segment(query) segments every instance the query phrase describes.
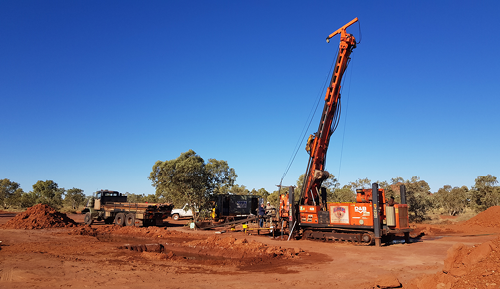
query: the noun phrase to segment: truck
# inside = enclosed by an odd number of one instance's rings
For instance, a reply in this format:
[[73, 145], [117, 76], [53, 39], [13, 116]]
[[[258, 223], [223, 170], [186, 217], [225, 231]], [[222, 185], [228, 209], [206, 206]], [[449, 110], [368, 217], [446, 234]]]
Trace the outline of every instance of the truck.
[[84, 219], [84, 223], [88, 225], [92, 225], [94, 221], [104, 221], [105, 224], [113, 224], [119, 226], [163, 226], [163, 220], [169, 217], [174, 206], [169, 203], [131, 203], [127, 201], [127, 196], [122, 194], [117, 191], [103, 190], [99, 190], [88, 202]]
[[193, 215], [193, 211], [189, 208], [189, 204], [186, 203], [182, 208], [178, 209], [173, 209], [171, 213], [171, 215], [172, 219], [176, 221], [180, 219], [181, 218], [191, 218], [195, 215]]
[[354, 36], [346, 32], [347, 28], [358, 21], [357, 17], [327, 37], [327, 42], [336, 35], [340, 33], [340, 44], [330, 83], [324, 98], [325, 102], [318, 130], [315, 134], [310, 135], [306, 144], [306, 151], [310, 155], [300, 196], [298, 203], [294, 203], [293, 187], [289, 188], [288, 196], [280, 197], [280, 215], [282, 219], [288, 219], [290, 235], [311, 239], [338, 241], [352, 241], [360, 244], [381, 246], [381, 238], [392, 237], [397, 234], [404, 234], [405, 239], [409, 241], [409, 229], [408, 209], [404, 185], [400, 188], [402, 204], [390, 204], [386, 202], [385, 191], [374, 182], [371, 189], [356, 189], [356, 203], [327, 203], [327, 190], [322, 186], [322, 182], [330, 176], [326, 169], [326, 156], [330, 139], [338, 124], [340, 116], [341, 80], [350, 60], [350, 56], [357, 43]]

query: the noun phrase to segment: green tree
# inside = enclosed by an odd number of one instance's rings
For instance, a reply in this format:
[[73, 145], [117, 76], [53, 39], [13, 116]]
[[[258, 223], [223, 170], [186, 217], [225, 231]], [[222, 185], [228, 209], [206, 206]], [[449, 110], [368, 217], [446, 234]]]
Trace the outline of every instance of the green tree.
[[351, 185], [345, 185], [341, 188], [336, 188], [332, 193], [328, 195], [328, 202], [355, 202], [356, 198], [356, 194], [355, 194]]
[[141, 203], [143, 202], [144, 194], [135, 194], [127, 192], [125, 194], [127, 197], [127, 201], [130, 203]]
[[469, 190], [466, 186], [458, 187], [452, 187], [448, 185], [445, 185], [437, 191], [434, 195], [435, 203], [436, 207], [442, 208], [448, 215], [454, 216], [459, 214], [465, 211], [468, 206], [470, 198]]
[[334, 175], [330, 174], [328, 178], [323, 181], [322, 186], [326, 188], [329, 191], [333, 191], [339, 187], [340, 185], [337, 178]]
[[153, 203], [164, 203], [163, 198], [158, 198], [156, 195], [152, 194], [144, 195], [143, 193], [142, 202]]
[[478, 176], [475, 180], [475, 184], [471, 190], [471, 197], [472, 205], [475, 211], [479, 212], [483, 211], [492, 206], [496, 206], [500, 205], [500, 188], [494, 185], [498, 184], [497, 177], [490, 175], [486, 176]]
[[340, 188], [340, 184], [337, 179], [334, 175], [330, 175], [321, 185], [327, 189], [327, 202], [354, 202], [356, 197], [355, 191], [353, 186], [353, 182]]
[[80, 205], [84, 204], [85, 198], [85, 194], [84, 194], [82, 189], [74, 188], [73, 186], [73, 188], [66, 191], [66, 194], [64, 200], [65, 203], [70, 206], [74, 209], [77, 209]]
[[[158, 197], [154, 194], [144, 195], [146, 194], [135, 194], [127, 192], [125, 194], [127, 197], [127, 201], [130, 203], [164, 203], [164, 197], [162, 196]], [[182, 206], [186, 203], [174, 203], [175, 206]]]
[[266, 198], [270, 195], [269, 194], [264, 188], [262, 188], [258, 190], [257, 191], [254, 187], [249, 193], [249, 195], [258, 196], [262, 197], [264, 199], [268, 199]]
[[431, 196], [430, 188], [427, 182], [420, 180], [419, 176], [414, 176], [409, 180], [405, 181], [408, 208], [409, 210], [409, 217], [410, 221], [421, 222], [428, 218], [427, 214], [433, 207]]
[[6, 209], [10, 207], [19, 203], [20, 202], [20, 198], [23, 192], [23, 191], [18, 183], [8, 180], [10, 179], [5, 178], [5, 179], [0, 180], [0, 203], [4, 209]]
[[[305, 181], [305, 174], [301, 174], [303, 175], [300, 175], [296, 182], [296, 185], [294, 189], [294, 203], [296, 203], [300, 200], [302, 196], [301, 196], [303, 188]], [[287, 192], [288, 190], [288, 186], [286, 190]]]
[[[226, 161], [218, 161], [214, 159], [210, 159], [208, 164], [198, 155], [192, 150], [181, 154], [178, 158], [164, 162], [160, 161], [156, 162], [149, 177], [156, 190], [156, 198], [162, 197], [166, 200], [175, 204], [187, 203], [195, 213], [195, 204], [200, 209], [209, 207], [211, 198], [215, 194], [222, 192], [227, 188], [232, 186], [236, 178], [234, 170], [228, 167]], [[196, 212], [195, 214], [195, 221], [197, 218]]]
[[384, 188], [385, 192], [386, 200], [393, 196], [396, 202], [400, 203], [400, 186], [405, 184], [406, 188], [407, 204], [408, 204], [409, 216], [410, 221], [416, 222], [420, 222], [428, 218], [428, 213], [434, 206], [433, 199], [428, 183], [421, 179], [417, 176], [413, 176], [410, 180], [405, 180], [401, 177], [391, 178], [391, 182], [381, 181], [377, 182], [380, 188]]
[[386, 181], [378, 181], [379, 187], [384, 189], [385, 193], [386, 201], [390, 199], [392, 197], [394, 198], [395, 202], [399, 203], [401, 202], [400, 193], [400, 186], [404, 184], [405, 180], [401, 177], [397, 177], [395, 178], [391, 178], [391, 182], [389, 183]]
[[222, 160], [221, 161], [214, 159], [209, 159], [208, 163], [205, 166], [205, 170], [208, 176], [210, 189], [213, 191], [213, 194], [227, 194], [233, 186], [237, 176], [233, 168], [230, 168], [227, 162]]
[[268, 199], [268, 198], [270, 194], [266, 189], [262, 188], [258, 189], [255, 195], [261, 196], [261, 197], [265, 199], [265, 200], [271, 202]]
[[353, 182], [350, 182], [349, 184], [354, 190], [357, 189], [367, 189], [371, 188], [371, 180], [367, 178], [361, 179], [360, 177], [359, 179]]
[[[355, 200], [355, 196], [354, 191], [351, 185], [347, 185], [341, 188], [339, 183], [337, 179], [334, 175], [329, 175], [323, 182], [321, 185], [322, 187], [326, 188], [326, 198], [327, 202], [351, 202]], [[297, 180], [297, 185], [294, 191], [295, 191], [294, 196], [295, 202], [298, 202], [300, 199], [305, 178], [305, 174], [299, 176]], [[288, 192], [288, 186], [285, 191]]]
[[228, 193], [236, 195], [249, 195], [250, 193], [250, 191], [245, 187], [247, 186], [241, 185], [235, 185], [233, 186], [232, 186], [228, 192]]
[[19, 203], [20, 207], [25, 208], [31, 207], [37, 204], [38, 198], [38, 196], [33, 192], [31, 191], [27, 193], [24, 193], [21, 195]]
[[55, 208], [60, 208], [63, 203], [62, 195], [64, 194], [65, 190], [64, 188], [59, 188], [57, 183], [51, 180], [42, 181], [40, 180], [33, 185], [33, 192], [36, 197], [36, 203], [46, 204]]
[[14, 194], [10, 196], [7, 202], [7, 204], [10, 208], [10, 206], [17, 207], [22, 207], [21, 204], [22, 204], [21, 202], [22, 196], [26, 193], [20, 188], [18, 188], [14, 193]]
[[391, 184], [395, 185], [397, 184], [401, 184], [405, 182], [404, 178], [400, 177], [395, 177], [397, 178], [391, 178]]

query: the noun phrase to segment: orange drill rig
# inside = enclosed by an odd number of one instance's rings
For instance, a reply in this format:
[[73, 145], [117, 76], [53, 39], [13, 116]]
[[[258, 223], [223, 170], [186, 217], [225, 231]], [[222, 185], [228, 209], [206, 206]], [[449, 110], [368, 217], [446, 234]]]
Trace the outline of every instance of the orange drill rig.
[[371, 189], [356, 189], [357, 197], [355, 203], [327, 203], [326, 188], [321, 186], [323, 181], [329, 177], [329, 173], [325, 171], [326, 157], [330, 138], [337, 126], [340, 115], [340, 91], [342, 78], [350, 59], [350, 54], [356, 46], [356, 41], [354, 36], [346, 32], [346, 28], [357, 22], [357, 17], [327, 37], [327, 42], [336, 35], [340, 33], [340, 45], [330, 83], [325, 96], [325, 103], [318, 130], [315, 134], [310, 136], [307, 142], [306, 149], [310, 156], [300, 197], [298, 207], [293, 205], [293, 188], [290, 189], [289, 203], [288, 210], [280, 208], [283, 213], [281, 218], [289, 218], [291, 233], [299, 234], [306, 238], [326, 240], [345, 240], [365, 244], [375, 244], [380, 247], [382, 237], [403, 233], [407, 242], [409, 238], [408, 206], [406, 205], [405, 188], [401, 186], [402, 198], [402, 204], [386, 204], [384, 190], [378, 188], [378, 184], [374, 183]]

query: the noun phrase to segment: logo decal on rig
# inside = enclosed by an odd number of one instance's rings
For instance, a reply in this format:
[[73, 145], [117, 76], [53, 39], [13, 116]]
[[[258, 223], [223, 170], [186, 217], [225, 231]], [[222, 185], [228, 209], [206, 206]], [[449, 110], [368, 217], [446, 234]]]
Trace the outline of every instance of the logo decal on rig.
[[336, 224], [334, 223], [341, 224], [349, 224], [350, 219], [349, 218], [349, 206], [339, 206], [335, 205], [329, 207], [330, 217], [330, 222]]
[[367, 211], [366, 207], [357, 206], [353, 207], [355, 208], [355, 212], [361, 213], [365, 213]]
[[333, 209], [333, 213], [336, 217], [340, 219], [344, 216], [346, 211], [344, 207], [334, 207]]

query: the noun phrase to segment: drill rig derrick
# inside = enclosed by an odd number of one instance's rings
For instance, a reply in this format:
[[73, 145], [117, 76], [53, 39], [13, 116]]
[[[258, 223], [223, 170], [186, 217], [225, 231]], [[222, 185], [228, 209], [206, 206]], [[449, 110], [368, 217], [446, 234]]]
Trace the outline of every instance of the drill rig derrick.
[[340, 33], [340, 42], [339, 49], [330, 83], [325, 96], [325, 102], [318, 130], [315, 134], [310, 136], [307, 143], [306, 148], [310, 156], [300, 200], [300, 205], [319, 206], [322, 210], [326, 210], [326, 198], [323, 197], [320, 204], [319, 198], [322, 182], [330, 175], [325, 169], [327, 152], [330, 138], [337, 125], [340, 114], [340, 91], [342, 78], [348, 64], [352, 50], [356, 47], [356, 41], [353, 35], [346, 32], [346, 28], [358, 21], [358, 17], [351, 21], [330, 35], [326, 38], [327, 42], [336, 35]]

